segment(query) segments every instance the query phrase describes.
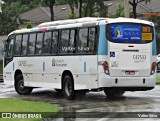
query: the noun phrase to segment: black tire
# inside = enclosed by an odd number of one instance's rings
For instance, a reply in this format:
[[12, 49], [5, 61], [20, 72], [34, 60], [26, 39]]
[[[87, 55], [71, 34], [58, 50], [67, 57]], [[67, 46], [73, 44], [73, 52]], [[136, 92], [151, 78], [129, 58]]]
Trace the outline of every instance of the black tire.
[[108, 98], [122, 97], [125, 92], [126, 91], [121, 90], [111, 89], [104, 89], [104, 92]]
[[21, 74], [17, 76], [16, 77], [15, 84], [15, 88], [16, 92], [20, 95], [27, 95], [31, 93], [33, 89], [32, 87], [26, 87], [24, 86], [24, 82], [23, 75]]
[[74, 90], [74, 86], [73, 79], [68, 75], [66, 75], [63, 79], [63, 87], [62, 85], [63, 89], [63, 93], [66, 99], [69, 100], [74, 100], [76, 97], [76, 91]]
[[54, 89], [58, 92], [62, 92], [64, 90], [60, 89]]

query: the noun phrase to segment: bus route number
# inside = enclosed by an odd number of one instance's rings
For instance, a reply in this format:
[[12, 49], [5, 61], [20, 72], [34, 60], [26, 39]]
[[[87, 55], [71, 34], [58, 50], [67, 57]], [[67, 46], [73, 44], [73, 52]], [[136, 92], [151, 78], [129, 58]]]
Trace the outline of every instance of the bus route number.
[[142, 61], [146, 60], [146, 55], [133, 55], [133, 59], [135, 60], [139, 60]]

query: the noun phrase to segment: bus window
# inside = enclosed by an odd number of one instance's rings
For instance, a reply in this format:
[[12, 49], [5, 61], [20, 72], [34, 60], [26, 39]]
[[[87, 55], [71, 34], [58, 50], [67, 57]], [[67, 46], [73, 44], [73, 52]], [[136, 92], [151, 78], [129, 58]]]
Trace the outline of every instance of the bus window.
[[16, 38], [14, 49], [14, 55], [20, 55], [21, 49], [21, 47], [22, 35], [17, 35]]
[[112, 42], [117, 43], [126, 43], [143, 44], [152, 42], [154, 37], [153, 27], [148, 25], [142, 24], [133, 24], [131, 23], [125, 24], [115, 23], [117, 24], [113, 24], [107, 25], [107, 39]]
[[52, 54], [53, 54], [57, 53], [57, 49], [58, 35], [58, 31], [53, 31], [52, 40]]
[[27, 53], [27, 44], [28, 38], [28, 34], [24, 34], [23, 36], [22, 47], [21, 55], [26, 55]]
[[89, 52], [94, 53], [95, 49], [95, 45], [96, 35], [96, 28], [89, 28]]
[[61, 42], [60, 49], [60, 53], [68, 53], [68, 49], [69, 37], [69, 30], [62, 30], [61, 33]]
[[87, 51], [86, 52], [87, 47], [88, 33], [88, 29], [87, 28], [85, 29], [80, 29], [79, 31], [79, 35], [78, 48], [78, 52], [81, 53], [86, 53]]
[[43, 54], [50, 54], [51, 44], [51, 36], [52, 32], [45, 32], [44, 38], [43, 49]]
[[75, 45], [75, 30], [70, 30], [69, 44], [68, 48], [69, 47], [68, 51], [69, 49], [69, 53], [75, 53], [76, 48]]
[[28, 55], [34, 55], [35, 49], [35, 43], [36, 37], [36, 33], [32, 33], [34, 34], [30, 34], [28, 46]]
[[37, 33], [37, 37], [36, 46], [35, 54], [40, 55], [42, 51], [42, 43], [43, 37], [43, 33]]
[[14, 39], [12, 38], [10, 39], [8, 39], [7, 42], [7, 46], [6, 50], [7, 48], [6, 55], [8, 58], [9, 58], [13, 56], [13, 43]]

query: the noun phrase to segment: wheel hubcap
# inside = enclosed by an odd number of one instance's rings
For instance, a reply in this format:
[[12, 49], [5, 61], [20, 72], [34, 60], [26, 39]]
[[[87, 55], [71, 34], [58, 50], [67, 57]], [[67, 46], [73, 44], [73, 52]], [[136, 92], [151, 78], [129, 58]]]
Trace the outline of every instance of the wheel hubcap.
[[23, 80], [20, 80], [18, 84], [19, 85], [19, 89], [22, 90], [24, 89], [24, 84]]
[[72, 91], [72, 86], [71, 85], [67, 80], [65, 86], [65, 91], [68, 96], [70, 96], [70, 95]]

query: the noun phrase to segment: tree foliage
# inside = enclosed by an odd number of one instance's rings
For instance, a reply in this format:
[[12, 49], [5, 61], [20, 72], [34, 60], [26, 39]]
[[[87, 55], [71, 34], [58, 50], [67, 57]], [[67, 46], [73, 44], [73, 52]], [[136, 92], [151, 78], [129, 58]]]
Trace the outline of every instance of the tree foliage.
[[17, 19], [18, 19], [20, 14], [29, 10], [36, 7], [40, 6], [44, 4], [42, 0], [2, 0], [6, 3], [2, 5], [2, 14], [0, 14], [0, 35], [6, 35], [10, 33], [12, 31], [16, 29], [18, 29]]
[[150, 18], [151, 21], [155, 24], [156, 28], [156, 30], [158, 38], [160, 38], [160, 17], [156, 15], [152, 15]]
[[27, 28], [32, 28], [32, 23], [30, 22], [27, 23]]
[[51, 17], [51, 21], [54, 21], [54, 12], [53, 7], [55, 3], [55, 0], [44, 0], [45, 4], [50, 8]]
[[124, 7], [120, 4], [118, 4], [117, 7], [116, 12], [112, 15], [109, 17], [115, 18], [120, 17], [124, 17]]
[[9, 17], [3, 14], [0, 14], [0, 35], [5, 35], [16, 29], [17, 29], [17, 25], [15, 20], [13, 20]]
[[137, 4], [141, 2], [145, 1], [146, 5], [148, 2], [151, 2], [151, 0], [132, 0], [132, 3], [130, 0], [129, 3], [133, 8], [133, 17], [136, 18], [137, 18], [137, 11], [136, 13]]

